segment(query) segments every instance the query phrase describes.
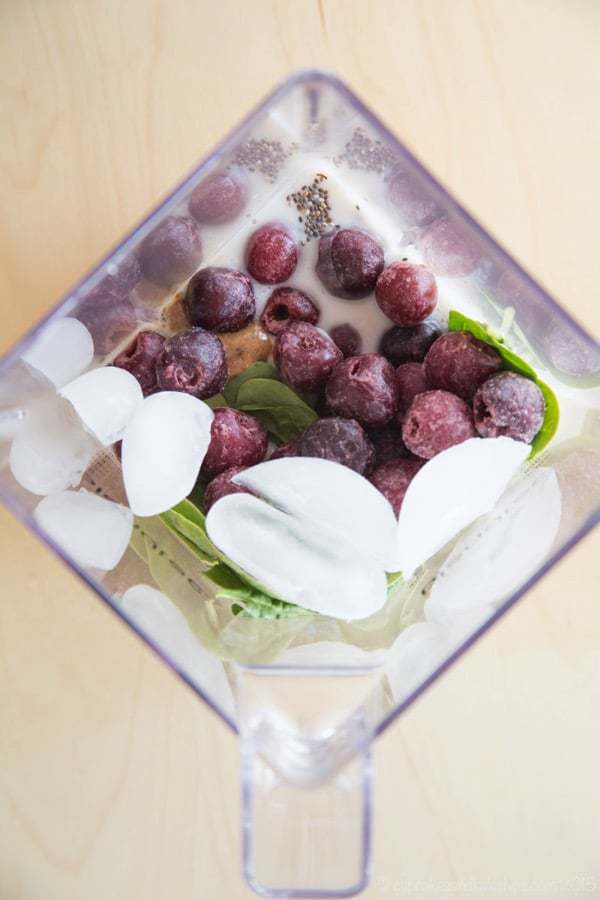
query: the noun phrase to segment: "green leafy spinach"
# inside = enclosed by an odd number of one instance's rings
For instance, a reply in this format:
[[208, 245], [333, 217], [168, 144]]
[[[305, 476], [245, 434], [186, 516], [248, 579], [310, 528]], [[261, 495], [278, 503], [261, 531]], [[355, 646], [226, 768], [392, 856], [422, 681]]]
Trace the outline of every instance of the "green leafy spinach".
[[541, 390], [545, 404], [545, 413], [542, 425], [531, 445], [531, 458], [545, 448], [557, 431], [560, 413], [558, 401], [552, 389], [540, 379], [534, 369], [507, 346], [502, 338], [495, 335], [486, 324], [471, 319], [456, 311], [450, 311], [448, 325], [450, 331], [466, 331], [470, 333], [476, 338], [495, 348], [503, 359], [506, 368], [533, 380]]
[[230, 380], [221, 393], [209, 399], [206, 403], [214, 409], [224, 406], [228, 406], [251, 414], [261, 421], [273, 439], [281, 444], [299, 437], [318, 417], [315, 411], [294, 391], [280, 380], [275, 366], [270, 362], [258, 361]]
[[234, 614], [255, 618], [277, 619], [300, 615], [309, 615], [308, 611], [262, 592], [244, 580], [242, 576], [221, 562], [209, 570], [204, 576], [217, 586], [216, 596], [234, 600], [232, 608]]
[[231, 406], [236, 407], [238, 394], [242, 385], [249, 380], [256, 378], [278, 380], [278, 375], [275, 367], [271, 362], [257, 361], [235, 376], [229, 381], [223, 390], [223, 394], [227, 402]]
[[219, 552], [209, 539], [206, 531], [204, 513], [194, 504], [188, 500], [184, 500], [172, 508], [161, 514], [160, 518], [166, 526], [178, 536], [185, 538], [186, 542], [204, 562], [213, 563], [218, 559]]
[[298, 438], [318, 417], [317, 413], [289, 387], [281, 382], [266, 378], [253, 378], [244, 382], [239, 388], [235, 405], [237, 409], [250, 413], [259, 419], [272, 436], [277, 440], [284, 443]]
[[212, 409], [216, 409], [222, 407], [227, 407], [228, 405], [227, 401], [223, 393], [219, 393], [205, 400], [206, 404]]
[[305, 610], [278, 597], [272, 597], [264, 587], [230, 560], [211, 542], [206, 530], [204, 513], [191, 500], [185, 500], [159, 516], [162, 521], [193, 553], [209, 566], [202, 574], [217, 587], [216, 596], [234, 600], [233, 613], [256, 618], [282, 618], [294, 615], [307, 614]]

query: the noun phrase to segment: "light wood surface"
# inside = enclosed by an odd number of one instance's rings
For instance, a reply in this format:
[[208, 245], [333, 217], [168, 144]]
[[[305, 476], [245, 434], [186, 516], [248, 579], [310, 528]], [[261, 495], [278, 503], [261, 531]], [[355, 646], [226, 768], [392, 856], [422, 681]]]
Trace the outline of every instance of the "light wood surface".
[[[209, 149], [281, 76], [300, 66], [317, 65], [338, 71], [471, 209], [596, 335], [600, 335], [598, 234], [600, 118], [600, 4], [594, 0], [317, 0], [164, 0], [3, 0], [0, 4], [0, 83], [1, 311], [0, 350], [4, 349]], [[231, 900], [250, 896], [239, 875], [237, 745], [232, 735], [44, 548], [4, 511], [0, 513], [0, 900]], [[600, 896], [600, 621], [597, 534], [588, 538], [376, 744], [375, 881], [364, 897], [412, 896], [428, 898]]]

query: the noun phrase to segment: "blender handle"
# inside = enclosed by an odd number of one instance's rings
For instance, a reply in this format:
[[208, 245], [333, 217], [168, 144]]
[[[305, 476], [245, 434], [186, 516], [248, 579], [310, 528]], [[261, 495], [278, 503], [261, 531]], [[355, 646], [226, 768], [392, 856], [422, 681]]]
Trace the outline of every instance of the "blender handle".
[[[353, 896], [366, 887], [370, 875], [372, 784], [371, 738], [367, 718], [360, 709], [347, 717], [339, 727], [315, 727], [316, 719], [298, 721], [290, 718], [286, 707], [269, 705], [262, 691], [257, 705], [247, 672], [236, 666], [241, 755], [243, 858], [244, 876], [251, 889], [261, 896], [283, 898]], [[278, 680], [271, 670], [270, 684]]]

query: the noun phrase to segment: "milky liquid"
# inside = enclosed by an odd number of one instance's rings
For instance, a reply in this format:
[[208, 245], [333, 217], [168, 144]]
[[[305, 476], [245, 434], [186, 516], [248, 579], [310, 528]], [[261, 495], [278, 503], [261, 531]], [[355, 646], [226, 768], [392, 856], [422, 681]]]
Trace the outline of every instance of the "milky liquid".
[[[413, 242], [413, 232], [404, 228], [386, 194], [386, 186], [381, 176], [373, 172], [351, 170], [337, 166], [331, 159], [304, 153], [288, 161], [285, 174], [271, 190], [265, 190], [265, 182], [261, 175], [248, 173], [251, 194], [259, 198], [242, 217], [240, 222], [206, 229], [203, 233], [205, 249], [203, 265], [245, 269], [244, 254], [248, 238], [257, 227], [270, 222], [283, 223], [295, 237], [299, 245], [305, 238], [303, 226], [298, 220], [298, 210], [286, 200], [287, 195], [312, 182], [317, 172], [327, 176], [324, 186], [329, 193], [332, 220], [337, 226], [364, 229], [380, 243], [384, 251], [386, 264], [403, 259], [422, 263], [422, 255]], [[307, 293], [320, 309], [319, 327], [327, 331], [337, 324], [351, 323], [362, 336], [363, 352], [376, 352], [382, 335], [392, 324], [379, 308], [373, 294], [361, 300], [347, 300], [330, 296], [314, 272], [318, 251], [318, 239], [313, 239], [301, 247], [298, 264], [288, 284]], [[462, 278], [459, 286], [456, 279], [438, 279], [439, 303], [435, 315], [444, 321], [449, 310], [457, 307], [467, 314], [476, 314], [481, 309], [477, 300], [479, 292]], [[273, 290], [273, 286], [254, 283], [258, 316]]]

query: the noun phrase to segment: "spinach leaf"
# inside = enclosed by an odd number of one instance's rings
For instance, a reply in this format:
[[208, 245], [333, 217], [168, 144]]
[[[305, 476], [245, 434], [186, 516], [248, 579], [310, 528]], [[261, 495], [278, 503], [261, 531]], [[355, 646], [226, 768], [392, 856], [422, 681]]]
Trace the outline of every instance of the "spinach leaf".
[[279, 598], [270, 596], [264, 587], [220, 552], [210, 540], [206, 532], [204, 514], [196, 505], [187, 499], [159, 516], [164, 524], [197, 556], [203, 561], [212, 565], [209, 569], [202, 572], [202, 576], [217, 586], [217, 596], [235, 600], [238, 608], [236, 614], [243, 613], [258, 618], [279, 618], [306, 613], [306, 611]]
[[313, 409], [289, 387], [280, 381], [275, 367], [271, 362], [258, 361], [230, 380], [221, 393], [207, 401], [212, 408], [228, 405], [241, 411], [250, 413], [259, 419], [275, 440], [284, 443], [299, 437], [308, 426], [318, 418]]
[[201, 510], [188, 500], [184, 500], [171, 509], [160, 515], [160, 518], [168, 528], [178, 536], [184, 538], [186, 542], [201, 559], [206, 562], [215, 562], [219, 556], [219, 552], [207, 536], [205, 525], [205, 517]]
[[284, 443], [298, 438], [318, 417], [315, 411], [290, 388], [281, 382], [266, 378], [253, 378], [246, 381], [240, 386], [235, 403], [237, 409], [250, 413], [259, 419], [272, 436], [277, 440]]
[[230, 380], [223, 390], [222, 395], [224, 396], [226, 403], [233, 407], [237, 407], [238, 394], [242, 385], [247, 381], [254, 378], [278, 380], [278, 375], [275, 367], [272, 363], [261, 361], [257, 361]]
[[402, 572], [395, 572], [393, 573], [387, 573], [386, 577], [387, 579], [387, 587], [388, 593], [392, 591], [403, 579]]
[[227, 401], [225, 397], [224, 393], [219, 393], [211, 397], [204, 401], [211, 409], [216, 409], [222, 407], [227, 407], [228, 405]]
[[540, 379], [534, 369], [507, 346], [502, 338], [494, 335], [486, 324], [478, 322], [467, 317], [456, 311], [451, 311], [449, 315], [449, 331], [467, 331], [480, 340], [495, 348], [501, 356], [507, 369], [522, 375], [534, 381], [540, 389], [544, 398], [545, 406], [545, 413], [542, 425], [531, 445], [531, 457], [533, 457], [546, 447], [558, 429], [560, 413], [558, 401], [552, 389]]
[[246, 617], [275, 619], [299, 615], [309, 615], [307, 611], [299, 607], [263, 593], [245, 581], [225, 564], [220, 563], [205, 573], [205, 577], [217, 586], [216, 596], [228, 599], [234, 600], [233, 610], [236, 615], [242, 615]]
[[248, 618], [279, 619], [313, 615], [310, 611], [295, 605], [264, 595], [254, 593], [241, 603], [237, 603], [231, 608], [235, 615], [241, 615]]

